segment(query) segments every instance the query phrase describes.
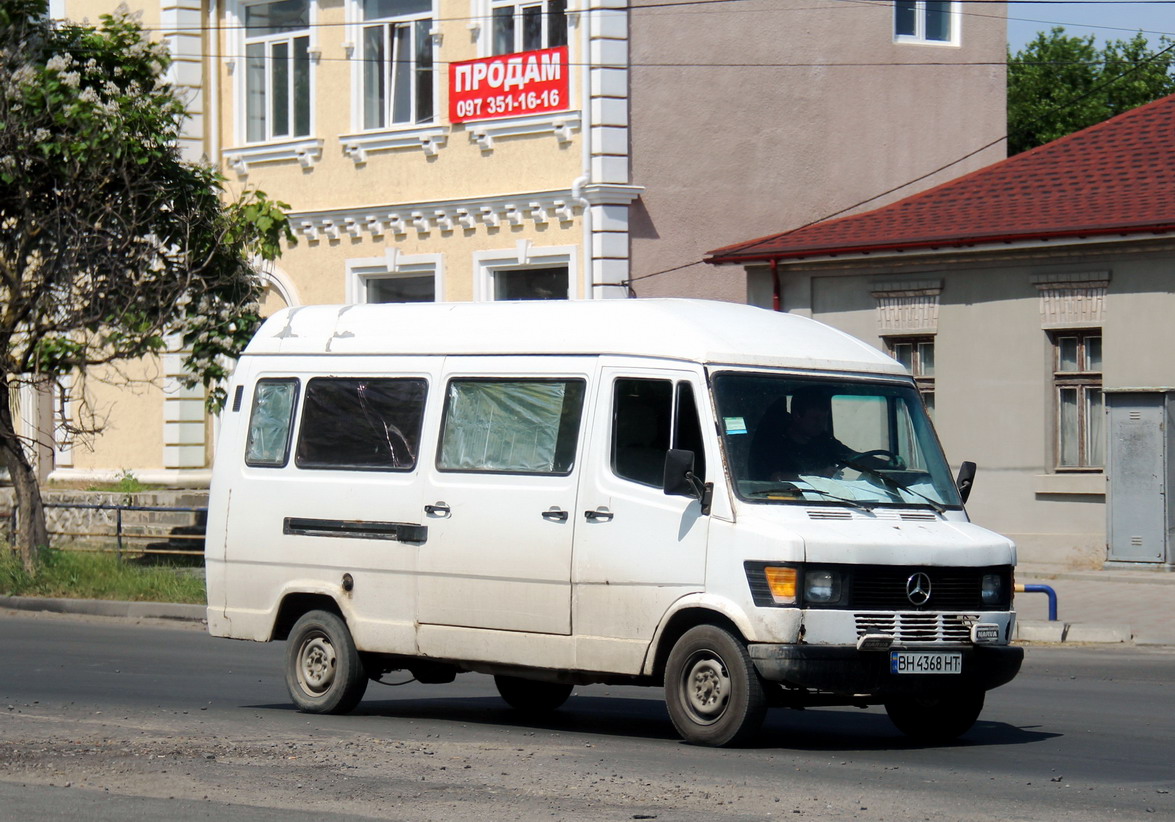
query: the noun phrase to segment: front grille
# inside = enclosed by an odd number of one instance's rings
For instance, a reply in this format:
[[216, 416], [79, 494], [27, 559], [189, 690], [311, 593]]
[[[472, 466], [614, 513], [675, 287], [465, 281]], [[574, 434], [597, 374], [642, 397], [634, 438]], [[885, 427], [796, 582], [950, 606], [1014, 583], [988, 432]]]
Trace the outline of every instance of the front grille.
[[[918, 612], [930, 615], [943, 612], [1010, 611], [1012, 600], [1012, 570], [1011, 566], [960, 567], [857, 565], [811, 563], [796, 565], [798, 602], [793, 607], [863, 611]], [[840, 583], [841, 594], [832, 601], [824, 602], [803, 601], [804, 575], [823, 570], [831, 570]], [[762, 561], [745, 561], [744, 567], [753, 600], [758, 607], [776, 607], [765, 577], [765, 567], [778, 564]], [[982, 596], [983, 577], [995, 574], [1002, 580], [999, 601], [984, 603]], [[918, 588], [923, 595], [929, 590], [928, 597], [910, 597], [911, 579], [920, 574]]]
[[[992, 610], [992, 606], [984, 606], [981, 597], [981, 582], [984, 574], [999, 573], [1003, 576], [1005, 595], [1010, 592], [1010, 569], [870, 566], [838, 566], [849, 575], [849, 607], [856, 609], [899, 611], [941, 611]], [[925, 603], [913, 603], [907, 595], [907, 583], [916, 573], [925, 573], [930, 582], [930, 595]]]
[[856, 613], [855, 618], [858, 637], [868, 634], [882, 634], [893, 636], [896, 642], [914, 644], [953, 644], [970, 642], [970, 626], [979, 620], [978, 615], [926, 613]]

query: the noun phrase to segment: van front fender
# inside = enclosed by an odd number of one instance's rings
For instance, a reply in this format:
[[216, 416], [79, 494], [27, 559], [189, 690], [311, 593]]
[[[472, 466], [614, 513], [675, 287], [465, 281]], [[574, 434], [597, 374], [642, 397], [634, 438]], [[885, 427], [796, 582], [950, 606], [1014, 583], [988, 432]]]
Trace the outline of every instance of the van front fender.
[[739, 604], [727, 598], [710, 593], [699, 592], [685, 595], [674, 602], [660, 621], [642, 665], [642, 676], [659, 676], [670, 650], [679, 637], [692, 627], [703, 624], [712, 624], [727, 628], [749, 642], [791, 643], [797, 641], [801, 620], [801, 612], [797, 609], [772, 608], [768, 609], [755, 608], [752, 614]]

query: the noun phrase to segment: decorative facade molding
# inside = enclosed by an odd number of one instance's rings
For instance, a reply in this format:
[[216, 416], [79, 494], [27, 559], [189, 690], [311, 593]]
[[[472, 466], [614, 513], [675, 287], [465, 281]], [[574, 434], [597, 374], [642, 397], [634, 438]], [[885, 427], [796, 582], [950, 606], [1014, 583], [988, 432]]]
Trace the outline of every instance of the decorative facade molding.
[[247, 177], [250, 166], [263, 163], [297, 160], [303, 168], [311, 168], [321, 159], [324, 140], [316, 138], [246, 147], [225, 149], [223, 154], [226, 164], [242, 177]]
[[894, 334], [936, 333], [939, 313], [939, 297], [943, 288], [943, 281], [939, 279], [877, 282], [870, 293], [877, 301], [877, 314], [879, 331], [882, 336]]
[[[188, 388], [183, 385], [185, 351], [180, 350], [170, 350], [161, 356], [164, 373], [163, 378], [163, 432], [164, 436], [163, 465], [165, 469], [205, 469], [209, 467], [209, 456], [207, 448], [207, 424], [204, 389], [199, 386]], [[173, 337], [170, 342], [176, 345], [182, 344], [178, 337]]]
[[570, 190], [534, 192], [483, 198], [371, 206], [315, 212], [293, 212], [288, 217], [296, 234], [312, 243], [324, 240], [337, 240], [345, 234], [354, 238], [402, 237], [411, 234], [425, 236], [434, 232], [444, 235], [459, 232], [473, 232], [483, 227], [486, 231], [497, 231], [509, 226], [519, 226], [529, 223], [539, 226], [554, 222], [562, 224], [573, 222], [583, 209]]
[[1071, 272], [1034, 275], [1030, 279], [1040, 293], [1040, 306], [1043, 329], [1050, 329], [1100, 326], [1104, 323], [1105, 299], [1111, 275], [1108, 271], [1095, 272]]
[[444, 147], [448, 139], [448, 130], [444, 127], [433, 126], [408, 130], [344, 135], [339, 137], [343, 152], [358, 165], [365, 163], [370, 152], [383, 151], [420, 149], [428, 157], [436, 156], [440, 148]]
[[484, 121], [468, 124], [467, 129], [470, 141], [477, 144], [484, 153], [493, 152], [495, 141], [504, 138], [535, 135], [552, 134], [562, 144], [570, 143], [574, 134], [581, 129], [581, 114], [577, 111], [498, 120]]

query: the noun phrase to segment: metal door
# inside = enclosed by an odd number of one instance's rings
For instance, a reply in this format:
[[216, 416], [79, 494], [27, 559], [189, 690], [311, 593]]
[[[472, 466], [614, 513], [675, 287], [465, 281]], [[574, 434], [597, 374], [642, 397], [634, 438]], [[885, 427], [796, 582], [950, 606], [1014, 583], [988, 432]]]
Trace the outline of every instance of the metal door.
[[1166, 560], [1169, 531], [1168, 499], [1169, 459], [1167, 440], [1170, 431], [1168, 394], [1161, 392], [1115, 392], [1106, 394], [1109, 432], [1108, 466], [1109, 482], [1107, 535], [1110, 561], [1157, 563]]

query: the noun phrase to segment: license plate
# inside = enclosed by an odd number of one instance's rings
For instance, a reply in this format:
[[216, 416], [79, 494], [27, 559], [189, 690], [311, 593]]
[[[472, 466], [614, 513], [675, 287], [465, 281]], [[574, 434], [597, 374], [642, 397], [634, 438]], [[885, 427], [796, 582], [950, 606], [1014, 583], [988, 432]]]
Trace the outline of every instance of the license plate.
[[962, 655], [958, 653], [924, 652], [909, 652], [891, 651], [890, 661], [892, 674], [962, 674]]

